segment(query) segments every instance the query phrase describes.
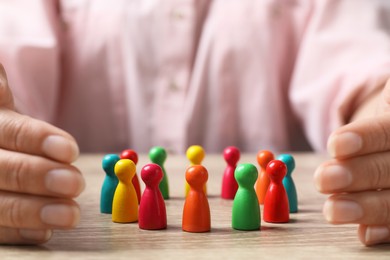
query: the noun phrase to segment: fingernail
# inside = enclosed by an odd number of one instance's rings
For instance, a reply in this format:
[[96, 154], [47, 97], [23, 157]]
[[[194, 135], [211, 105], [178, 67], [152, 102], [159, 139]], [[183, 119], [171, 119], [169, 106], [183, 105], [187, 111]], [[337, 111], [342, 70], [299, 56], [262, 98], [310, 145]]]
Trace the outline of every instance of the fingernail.
[[49, 225], [60, 227], [74, 227], [78, 224], [80, 217], [80, 211], [77, 207], [73, 206], [65, 205], [57, 204], [59, 205], [53, 204], [51, 205], [47, 205], [42, 208], [40, 214], [42, 222]]
[[79, 155], [79, 151], [78, 147], [76, 143], [71, 141], [68, 139], [58, 135], [51, 135], [53, 136], [49, 136], [44, 140], [42, 148], [44, 153], [48, 156], [54, 159], [61, 161], [72, 162], [77, 159], [78, 155]]
[[365, 241], [367, 244], [376, 244], [382, 242], [387, 241], [390, 235], [389, 229], [388, 227], [384, 227], [376, 226], [378, 227], [372, 226], [366, 228]]
[[334, 157], [346, 156], [355, 153], [359, 151], [362, 147], [363, 142], [360, 136], [354, 133], [350, 132], [344, 132], [346, 133], [339, 134], [335, 134], [331, 135], [328, 141], [328, 150], [331, 156]]
[[353, 201], [345, 200], [327, 200], [324, 205], [324, 209], [323, 210], [326, 220], [333, 223], [348, 223], [353, 222], [363, 217], [363, 211], [360, 205]]
[[23, 229], [19, 229], [19, 233], [21, 237], [27, 240], [40, 241], [45, 241], [49, 240], [52, 235], [52, 231], [50, 230], [35, 230]]
[[85, 182], [83, 177], [79, 173], [75, 172], [65, 169], [54, 169], [56, 170], [49, 171], [45, 178], [45, 182], [46, 188], [50, 191], [60, 194], [71, 196], [76, 196], [80, 194], [84, 190], [85, 186]]
[[341, 189], [349, 186], [352, 182], [352, 175], [350, 171], [346, 168], [342, 166], [338, 165], [327, 165], [329, 166], [320, 167], [315, 171], [314, 177], [316, 188], [320, 191], [333, 191]]

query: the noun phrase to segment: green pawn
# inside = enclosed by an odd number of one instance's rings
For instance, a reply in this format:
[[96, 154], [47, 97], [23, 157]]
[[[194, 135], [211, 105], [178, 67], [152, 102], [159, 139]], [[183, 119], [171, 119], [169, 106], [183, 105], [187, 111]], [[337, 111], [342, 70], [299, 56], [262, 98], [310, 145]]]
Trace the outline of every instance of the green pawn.
[[252, 164], [239, 164], [236, 169], [234, 175], [239, 187], [236, 193], [233, 204], [232, 213], [232, 228], [239, 230], [258, 230], [260, 227], [260, 209], [258, 199], [254, 187], [256, 181], [258, 176], [257, 168]]
[[159, 188], [161, 192], [164, 199], [169, 199], [169, 188], [167, 175], [164, 167], [164, 163], [167, 157], [167, 154], [164, 148], [156, 146], [151, 149], [149, 153], [149, 157], [152, 162], [159, 165], [162, 168], [163, 172], [163, 178], [159, 184]]
[[285, 188], [286, 192], [288, 196], [289, 206], [289, 212], [292, 213], [297, 213], [298, 211], [298, 201], [296, 188], [293, 180], [291, 175], [295, 167], [295, 161], [292, 155], [288, 154], [282, 154], [278, 156], [278, 159], [285, 163], [287, 168], [287, 173], [285, 177], [283, 179], [283, 184]]

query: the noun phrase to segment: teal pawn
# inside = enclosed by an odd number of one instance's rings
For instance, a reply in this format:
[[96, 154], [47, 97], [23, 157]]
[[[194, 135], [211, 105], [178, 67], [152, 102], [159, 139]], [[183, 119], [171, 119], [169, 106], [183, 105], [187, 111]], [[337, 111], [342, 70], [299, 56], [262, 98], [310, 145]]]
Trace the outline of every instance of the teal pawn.
[[164, 167], [164, 163], [167, 157], [167, 154], [164, 148], [156, 146], [151, 149], [149, 153], [149, 157], [152, 162], [159, 165], [162, 168], [163, 172], [163, 178], [159, 184], [159, 188], [161, 192], [164, 199], [169, 199], [169, 188], [167, 175]]
[[233, 202], [232, 215], [232, 228], [239, 230], [258, 230], [260, 227], [260, 209], [258, 199], [254, 187], [256, 181], [258, 176], [257, 168], [252, 164], [239, 164], [236, 169], [234, 175], [239, 187], [237, 191]]
[[298, 204], [297, 193], [295, 185], [291, 175], [295, 167], [295, 161], [292, 155], [288, 154], [282, 154], [278, 156], [278, 159], [285, 163], [287, 167], [287, 173], [283, 180], [283, 184], [287, 193], [288, 197], [290, 213], [297, 213], [298, 211]]
[[115, 154], [107, 154], [109, 155], [105, 155], [102, 161], [102, 167], [104, 170], [106, 174], [102, 187], [101, 192], [100, 205], [100, 209], [101, 213], [106, 213], [111, 214], [112, 212], [112, 204], [115, 191], [118, 184], [118, 179], [114, 171], [115, 164], [120, 160], [119, 156]]

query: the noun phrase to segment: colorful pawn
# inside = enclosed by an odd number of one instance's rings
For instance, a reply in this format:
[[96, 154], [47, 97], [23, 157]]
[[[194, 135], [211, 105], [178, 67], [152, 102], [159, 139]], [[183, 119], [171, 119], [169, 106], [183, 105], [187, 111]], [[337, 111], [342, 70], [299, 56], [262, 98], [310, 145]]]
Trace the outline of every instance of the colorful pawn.
[[159, 188], [161, 192], [164, 199], [169, 199], [169, 188], [168, 179], [164, 166], [167, 156], [166, 150], [164, 148], [160, 147], [154, 147], [150, 150], [149, 155], [149, 157], [152, 162], [160, 166], [163, 172], [163, 176], [161, 181], [159, 185]]
[[227, 165], [224, 171], [222, 184], [222, 188], [221, 197], [224, 199], [234, 199], [235, 196], [238, 188], [238, 185], [236, 180], [234, 176], [234, 172], [236, 168], [237, 163], [240, 157], [240, 153], [239, 149], [233, 146], [231, 146], [224, 149], [223, 156], [227, 164]]
[[264, 215], [263, 217], [264, 221], [274, 223], [285, 223], [289, 221], [289, 206], [287, 194], [282, 182], [282, 181], [285, 176], [287, 171], [287, 167], [282, 161], [278, 160], [272, 160], [267, 166], [266, 171], [271, 181], [270, 185], [265, 198], [264, 205]]
[[263, 205], [264, 203], [265, 196], [267, 192], [270, 183], [270, 179], [266, 173], [266, 168], [269, 162], [273, 160], [275, 158], [274, 157], [273, 153], [267, 150], [263, 150], [258, 152], [257, 157], [258, 164], [260, 165], [260, 173], [256, 182], [255, 187], [256, 193], [258, 198], [259, 204]]
[[256, 181], [258, 176], [257, 168], [251, 164], [239, 164], [235, 171], [235, 177], [237, 181], [239, 186], [238, 190], [234, 199], [232, 211], [232, 228], [239, 230], [258, 230], [260, 227], [260, 209], [256, 193], [254, 187]]
[[[205, 153], [204, 148], [198, 145], [192, 145], [187, 149], [186, 154], [187, 157], [190, 162], [190, 166], [199, 165], [201, 165], [203, 160], [205, 156]], [[189, 186], [187, 182], [185, 184], [185, 196], [187, 196], [189, 191]], [[207, 188], [205, 184], [204, 189], [204, 191], [207, 196]]]
[[104, 170], [106, 174], [101, 190], [100, 207], [101, 214], [102, 213], [106, 213], [111, 214], [112, 212], [112, 207], [113, 199], [116, 188], [118, 184], [118, 179], [115, 174], [114, 169], [115, 165], [120, 159], [118, 155], [114, 154], [107, 154], [109, 155], [105, 155], [102, 161], [102, 167]]
[[295, 161], [292, 155], [288, 154], [282, 154], [278, 156], [278, 159], [282, 161], [286, 164], [287, 169], [287, 173], [283, 180], [283, 184], [286, 190], [288, 198], [289, 204], [290, 213], [297, 213], [298, 211], [298, 204], [297, 193], [295, 185], [292, 176], [291, 176], [293, 171], [295, 167]]
[[132, 183], [132, 179], [136, 171], [135, 163], [131, 160], [127, 159], [120, 159], [116, 164], [114, 169], [115, 173], [118, 178], [119, 182], [114, 195], [112, 213], [112, 222], [123, 223], [136, 222], [138, 219], [138, 201], [136, 192], [134, 187]]
[[146, 186], [142, 196], [142, 198], [139, 209], [139, 229], [154, 230], [165, 229], [167, 226], [167, 220], [165, 203], [163, 197], [159, 188], [159, 184], [163, 178], [163, 173], [162, 169], [159, 165], [155, 164], [147, 164], [142, 168], [141, 173], [141, 177], [144, 182]]
[[[135, 151], [131, 149], [128, 149], [123, 151], [122, 152], [120, 155], [120, 159], [128, 159], [133, 161], [136, 166], [138, 162], [138, 155]], [[136, 191], [138, 202], [139, 203], [140, 203], [141, 197], [141, 189], [139, 179], [137, 174], [136, 172], [132, 180], [133, 185]]]
[[207, 197], [204, 192], [203, 188], [208, 179], [208, 173], [205, 167], [201, 165], [195, 165], [189, 167], [186, 172], [186, 180], [190, 187], [190, 189], [187, 197], [186, 197], [183, 211], [182, 226], [183, 231], [192, 232], [206, 232], [210, 231], [211, 227], [211, 223], [210, 210], [208, 202]]

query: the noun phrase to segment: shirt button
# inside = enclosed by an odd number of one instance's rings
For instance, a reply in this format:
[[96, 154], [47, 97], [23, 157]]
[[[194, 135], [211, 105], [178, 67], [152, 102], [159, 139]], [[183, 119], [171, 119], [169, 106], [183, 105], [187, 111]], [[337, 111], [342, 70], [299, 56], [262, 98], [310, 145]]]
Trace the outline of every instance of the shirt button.
[[173, 80], [171, 80], [169, 84], [169, 90], [173, 92], [179, 91], [180, 89], [177, 83]]
[[173, 9], [175, 10], [172, 10], [170, 15], [173, 20], [175, 20], [179, 21], [184, 19], [185, 18], [184, 13], [177, 9]]
[[279, 5], [275, 4], [272, 8], [271, 11], [272, 9], [272, 14], [274, 18], [279, 18], [282, 14], [283, 10], [282, 12], [282, 7]]

